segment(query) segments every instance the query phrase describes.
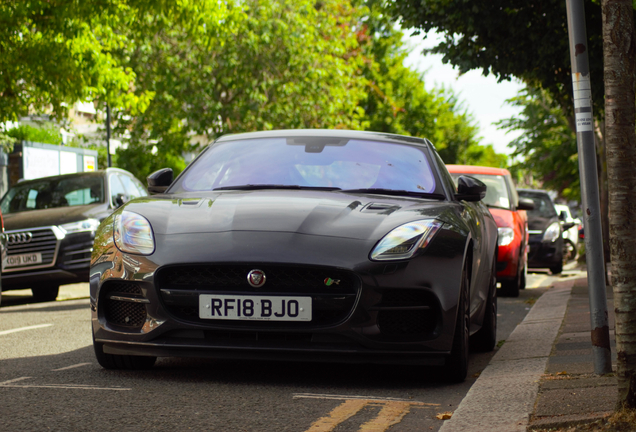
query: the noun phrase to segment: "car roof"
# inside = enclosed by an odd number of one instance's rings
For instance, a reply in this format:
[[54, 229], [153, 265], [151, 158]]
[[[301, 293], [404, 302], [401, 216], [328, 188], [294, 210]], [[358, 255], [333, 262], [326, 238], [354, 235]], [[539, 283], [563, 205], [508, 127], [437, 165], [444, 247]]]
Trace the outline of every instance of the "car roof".
[[104, 174], [112, 172], [127, 173], [125, 174], [132, 175], [127, 171], [122, 169], [116, 168], [109, 168], [102, 170], [79, 172], [59, 175], [43, 177], [35, 178], [34, 179], [22, 180], [12, 186], [27, 184], [34, 182], [39, 182], [43, 180], [56, 180], [65, 178], [69, 178], [83, 176], [104, 176]]
[[523, 193], [523, 192], [539, 194], [544, 194], [549, 196], [549, 195], [548, 191], [544, 190], [532, 189], [526, 189], [520, 188], [522, 189], [517, 189], [518, 193]]
[[481, 166], [463, 165], [446, 164], [446, 167], [450, 173], [476, 174], [493, 175], [510, 175], [510, 173], [507, 169]]
[[288, 129], [286, 130], [275, 130], [224, 135], [218, 138], [215, 142], [223, 142], [241, 140], [278, 137], [282, 138], [303, 137], [327, 137], [382, 141], [408, 144], [427, 145], [433, 146], [431, 142], [423, 138], [379, 132], [367, 131], [359, 131], [339, 129]]

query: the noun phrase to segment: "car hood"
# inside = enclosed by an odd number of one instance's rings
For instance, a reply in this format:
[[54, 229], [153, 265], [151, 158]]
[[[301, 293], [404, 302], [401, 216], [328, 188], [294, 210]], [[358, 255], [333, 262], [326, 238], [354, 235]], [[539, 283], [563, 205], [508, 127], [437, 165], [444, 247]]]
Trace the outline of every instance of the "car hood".
[[47, 226], [60, 225], [75, 222], [94, 217], [100, 219], [96, 215], [101, 204], [93, 204], [82, 206], [73, 206], [45, 209], [33, 210], [15, 213], [11, 213], [3, 215], [5, 230], [17, 230]]
[[552, 217], [545, 217], [541, 216], [533, 215], [528, 211], [528, 226], [529, 230], [538, 230], [545, 231], [548, 227], [548, 226], [554, 222], [558, 222], [559, 221], [556, 216]]
[[498, 227], [514, 227], [514, 221], [513, 212], [509, 210], [497, 208], [488, 208], [493, 217]]
[[142, 215], [150, 221], [155, 234], [168, 235], [205, 232], [249, 231], [282, 232], [361, 239], [380, 238], [394, 228], [410, 221], [428, 218], [437, 218], [442, 221], [452, 219], [451, 208], [459, 204], [445, 201], [319, 191], [261, 190], [251, 191], [228, 191], [197, 194], [161, 195], [135, 200], [125, 205], [125, 209]]

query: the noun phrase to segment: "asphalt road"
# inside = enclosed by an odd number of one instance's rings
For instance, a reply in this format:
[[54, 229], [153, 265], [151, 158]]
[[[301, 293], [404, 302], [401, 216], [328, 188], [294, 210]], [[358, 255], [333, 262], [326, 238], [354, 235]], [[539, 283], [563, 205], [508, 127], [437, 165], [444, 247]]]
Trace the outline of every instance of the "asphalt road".
[[[0, 431], [82, 430], [123, 431], [151, 430], [156, 431], [206, 430], [223, 431], [407, 431], [438, 430], [442, 424], [437, 415], [455, 409], [495, 353], [471, 353], [469, 377], [463, 384], [444, 384], [435, 368], [422, 369], [413, 367], [221, 361], [194, 359], [159, 359], [153, 370], [138, 372], [106, 371], [97, 364], [92, 351], [88, 299], [60, 300], [64, 298], [87, 297], [87, 286], [63, 287], [56, 303], [31, 304], [27, 291], [5, 293], [0, 311]], [[557, 277], [581, 277], [579, 272], [567, 269], [563, 275], [529, 274], [527, 289], [516, 299], [500, 297], [498, 339], [503, 341], [522, 320], [534, 302]]]

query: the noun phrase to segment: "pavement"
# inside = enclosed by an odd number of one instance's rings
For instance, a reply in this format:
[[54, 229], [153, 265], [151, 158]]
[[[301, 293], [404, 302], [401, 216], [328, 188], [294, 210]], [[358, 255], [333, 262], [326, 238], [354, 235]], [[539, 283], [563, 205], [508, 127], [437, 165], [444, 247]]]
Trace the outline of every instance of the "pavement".
[[[555, 282], [537, 301], [525, 318], [517, 327], [497, 352], [451, 417], [441, 428], [440, 432], [487, 431], [516, 432], [564, 427], [590, 422], [612, 413], [617, 400], [617, 382], [614, 373], [603, 376], [595, 375], [591, 339], [591, 330], [587, 278], [579, 278]], [[612, 289], [607, 287], [607, 298], [613, 367], [615, 371], [614, 307]]]

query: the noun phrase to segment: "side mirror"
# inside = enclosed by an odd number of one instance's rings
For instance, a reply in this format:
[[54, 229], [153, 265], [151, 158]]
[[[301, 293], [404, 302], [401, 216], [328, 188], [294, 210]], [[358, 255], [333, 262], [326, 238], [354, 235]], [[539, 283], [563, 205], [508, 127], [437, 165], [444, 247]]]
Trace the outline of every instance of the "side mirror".
[[170, 168], [164, 168], [154, 172], [147, 177], [148, 191], [151, 194], [163, 193], [166, 191], [173, 181], [173, 170]]
[[118, 193], [115, 197], [114, 201], [117, 208], [120, 207], [128, 201], [127, 197], [123, 194], [122, 193]]
[[519, 199], [519, 203], [517, 207], [518, 210], [533, 210], [535, 207], [534, 202], [532, 199], [520, 197]]
[[482, 200], [486, 195], [487, 186], [479, 180], [469, 176], [462, 175], [458, 179], [458, 191], [456, 195], [455, 194], [456, 199], [474, 202]]

